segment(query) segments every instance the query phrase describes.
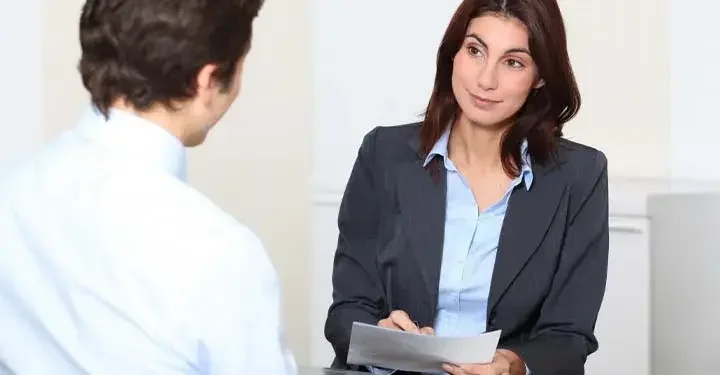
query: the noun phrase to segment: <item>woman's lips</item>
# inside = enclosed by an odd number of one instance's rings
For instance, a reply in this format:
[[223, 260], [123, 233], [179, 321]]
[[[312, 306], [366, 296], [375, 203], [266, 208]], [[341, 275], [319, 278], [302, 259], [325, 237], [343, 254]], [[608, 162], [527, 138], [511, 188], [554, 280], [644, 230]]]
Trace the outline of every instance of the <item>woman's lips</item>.
[[481, 96], [473, 94], [470, 94], [470, 95], [475, 106], [481, 109], [490, 109], [494, 107], [496, 105], [503, 102], [499, 100], [495, 100]]

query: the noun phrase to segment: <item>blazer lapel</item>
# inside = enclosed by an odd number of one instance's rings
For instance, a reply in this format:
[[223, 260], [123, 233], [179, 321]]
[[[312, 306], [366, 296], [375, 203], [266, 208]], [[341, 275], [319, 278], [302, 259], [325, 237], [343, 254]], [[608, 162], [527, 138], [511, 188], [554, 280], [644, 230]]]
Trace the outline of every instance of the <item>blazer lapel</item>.
[[526, 189], [523, 185], [518, 186], [511, 195], [500, 235], [498, 249], [491, 284], [488, 307], [489, 315], [504, 293], [532, 255], [537, 251], [557, 211], [561, 199], [565, 193], [566, 186], [546, 176], [558, 165], [560, 161], [556, 161], [553, 165], [533, 167], [533, 172], [536, 177], [530, 189]]
[[403, 229], [407, 233], [406, 237], [413, 253], [423, 280], [429, 305], [433, 308], [432, 317], [436, 307], [443, 248], [447, 182], [446, 177], [446, 171], [440, 157], [436, 159], [424, 168], [420, 159], [414, 162], [408, 162], [398, 169], [397, 179], [397, 198], [402, 219]]

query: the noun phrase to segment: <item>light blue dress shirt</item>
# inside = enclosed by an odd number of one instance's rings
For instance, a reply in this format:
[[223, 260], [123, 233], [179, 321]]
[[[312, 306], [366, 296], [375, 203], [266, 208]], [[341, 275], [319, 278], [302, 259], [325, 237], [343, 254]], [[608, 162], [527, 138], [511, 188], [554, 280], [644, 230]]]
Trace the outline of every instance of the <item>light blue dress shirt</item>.
[[258, 237], [185, 182], [185, 148], [179, 139], [157, 125], [127, 112], [112, 109], [108, 120], [92, 109], [77, 125], [34, 156], [0, 176], [0, 374], [105, 375], [148, 374], [177, 375], [254, 374], [296, 375], [295, 358], [285, 344], [280, 302], [280, 286], [275, 269]]
[[433, 157], [442, 156], [447, 173], [447, 194], [445, 232], [439, 288], [437, 313], [433, 328], [437, 336], [470, 336], [486, 332], [487, 311], [490, 287], [498, 246], [500, 233], [512, 190], [522, 183], [527, 190], [532, 186], [533, 176], [526, 141], [522, 147], [523, 165], [519, 176], [514, 179], [501, 199], [484, 210], [480, 212], [468, 183], [448, 156], [449, 129], [436, 143], [425, 161], [426, 165]]
[[[498, 201], [484, 210], [480, 211], [468, 183], [448, 156], [448, 144], [450, 133], [449, 128], [434, 145], [424, 162], [425, 167], [434, 157], [442, 157], [444, 165], [447, 170], [447, 189], [445, 231], [438, 298], [437, 313], [433, 328], [437, 336], [471, 336], [484, 333], [486, 329], [487, 310], [490, 287], [498, 246], [500, 233], [511, 193], [519, 184], [524, 184], [524, 189], [530, 189], [533, 179], [530, 159], [527, 150], [527, 142], [523, 143], [521, 150], [523, 161], [520, 175], [512, 181], [503, 197]], [[378, 369], [371, 369], [374, 374], [387, 374], [393, 371]]]

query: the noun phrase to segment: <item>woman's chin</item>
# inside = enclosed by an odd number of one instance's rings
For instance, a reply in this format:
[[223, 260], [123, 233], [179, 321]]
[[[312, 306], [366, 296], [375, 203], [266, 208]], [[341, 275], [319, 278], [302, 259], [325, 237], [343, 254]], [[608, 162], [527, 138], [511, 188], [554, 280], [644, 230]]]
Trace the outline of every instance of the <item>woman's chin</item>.
[[466, 114], [464, 115], [470, 124], [474, 126], [490, 129], [501, 129], [507, 126], [508, 121], [508, 117], [503, 113], [497, 113], [485, 111], [482, 111], [482, 113], [476, 113], [480, 111], [474, 111], [475, 113]]

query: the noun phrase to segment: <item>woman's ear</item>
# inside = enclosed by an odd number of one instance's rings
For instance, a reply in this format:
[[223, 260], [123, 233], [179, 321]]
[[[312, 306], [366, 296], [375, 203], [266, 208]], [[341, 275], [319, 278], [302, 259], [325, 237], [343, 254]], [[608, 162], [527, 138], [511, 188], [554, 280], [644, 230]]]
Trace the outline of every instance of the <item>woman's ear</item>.
[[542, 79], [538, 79], [534, 86], [533, 87], [534, 89], [538, 89], [544, 86], [545, 85], [545, 81]]

